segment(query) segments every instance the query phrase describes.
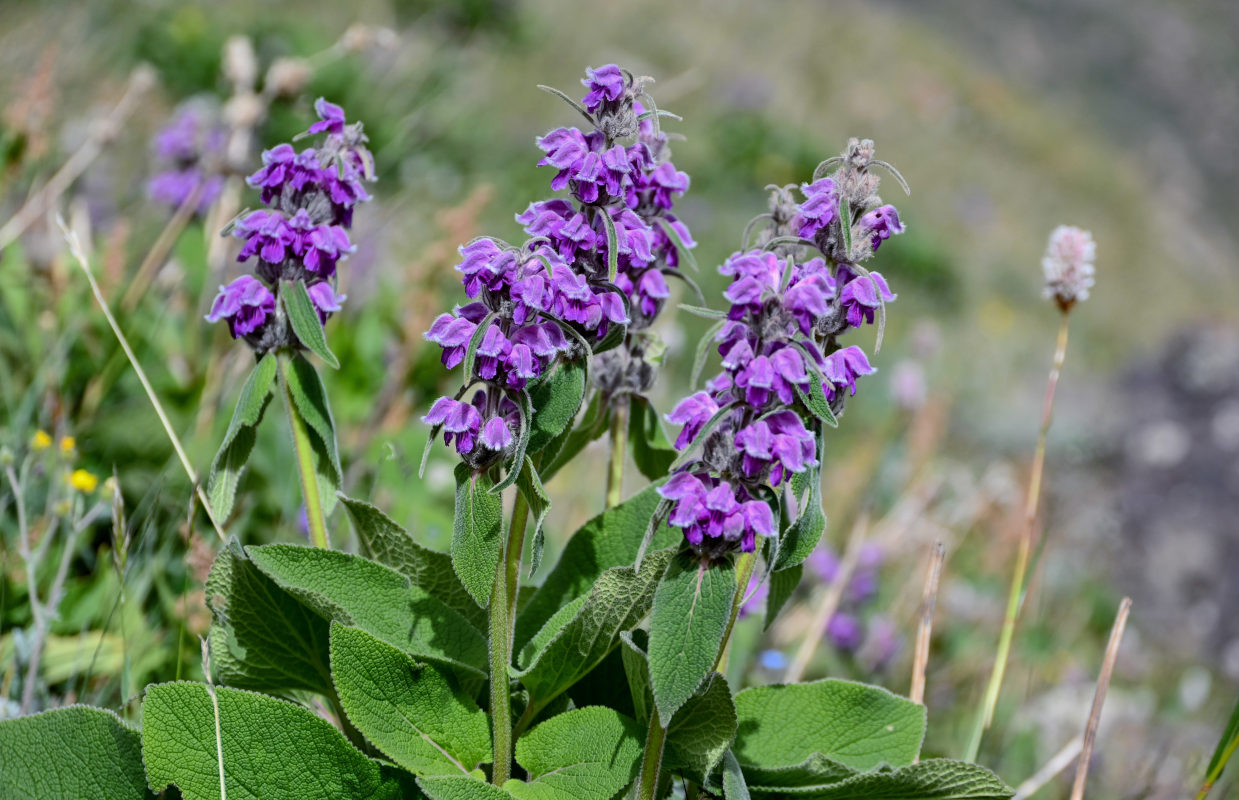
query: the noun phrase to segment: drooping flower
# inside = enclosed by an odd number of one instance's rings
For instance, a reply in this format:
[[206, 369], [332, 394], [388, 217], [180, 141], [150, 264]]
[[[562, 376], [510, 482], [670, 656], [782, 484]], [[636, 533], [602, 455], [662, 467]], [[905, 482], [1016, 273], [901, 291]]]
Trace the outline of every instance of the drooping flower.
[[275, 297], [262, 282], [248, 275], [242, 275], [226, 286], [222, 286], [206, 319], [211, 322], [227, 320], [233, 339], [249, 336], [257, 332], [275, 312]]

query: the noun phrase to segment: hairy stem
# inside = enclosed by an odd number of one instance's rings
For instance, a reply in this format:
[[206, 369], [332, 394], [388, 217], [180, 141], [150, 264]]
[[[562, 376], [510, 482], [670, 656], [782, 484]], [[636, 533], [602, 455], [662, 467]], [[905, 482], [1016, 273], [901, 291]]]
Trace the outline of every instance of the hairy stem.
[[730, 637], [747, 592], [749, 583], [756, 563], [756, 552], [741, 553], [737, 560], [736, 569], [737, 588], [728, 622], [724, 632], [714, 667], [715, 672], [725, 672], [730, 652]]
[[1051, 424], [1055, 393], [1065, 358], [1069, 331], [1069, 314], [1062, 313], [1053, 362], [1049, 375], [1043, 406], [1042, 419], [1031, 472], [1024, 516], [1007, 606], [993, 668], [981, 708], [965, 756], [966, 761], [975, 761], [984, 732], [991, 725], [1010, 652], [1016, 622], [1024, 597], [1024, 588], [1041, 490], [1047, 440]]
[[493, 732], [493, 761], [492, 784], [500, 786], [510, 778], [513, 737], [509, 676], [508, 670], [511, 663], [516, 601], [518, 594], [520, 564], [528, 515], [528, 506], [522, 494], [517, 490], [505, 547], [498, 560], [495, 579], [489, 606], [489, 632], [490, 701]]
[[665, 741], [666, 731], [662, 725], [656, 707], [651, 706], [649, 724], [646, 738], [644, 754], [639, 778], [637, 800], [654, 800], [659, 782], [661, 764]]
[[622, 500], [622, 488], [627, 446], [628, 422], [630, 403], [627, 396], [620, 396], [615, 399], [612, 412], [610, 434], [610, 456], [607, 481], [605, 506], [609, 509], [619, 505]]
[[297, 465], [305, 504], [308, 526], [314, 546], [327, 549], [329, 545], [323, 504], [314, 464], [314, 454], [306, 424], [297, 411], [287, 380], [288, 356], [281, 353], [278, 358], [278, 374], [291, 429]]

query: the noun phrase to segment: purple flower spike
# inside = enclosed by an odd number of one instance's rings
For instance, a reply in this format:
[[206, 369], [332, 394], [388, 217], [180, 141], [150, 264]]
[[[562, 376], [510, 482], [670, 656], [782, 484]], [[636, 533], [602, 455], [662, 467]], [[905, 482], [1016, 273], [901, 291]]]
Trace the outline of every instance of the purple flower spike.
[[590, 113], [595, 113], [607, 102], [613, 103], [619, 100], [622, 96], [626, 87], [623, 73], [617, 65], [610, 64], [596, 69], [590, 67], [586, 71], [587, 77], [580, 82], [590, 91], [583, 99], [583, 104]]
[[343, 135], [345, 124], [345, 115], [341, 106], [328, 102], [325, 98], [319, 97], [314, 104], [315, 111], [320, 116], [320, 121], [313, 123], [308, 130], [309, 135], [325, 132], [338, 136]]
[[862, 275], [854, 278], [847, 283], [840, 294], [840, 302], [846, 310], [846, 316], [849, 326], [860, 327], [863, 322], [873, 323], [876, 311], [882, 303], [895, 300], [896, 296], [891, 292], [887, 283], [880, 273], [872, 272], [867, 276]]
[[666, 417], [669, 422], [683, 426], [673, 446], [678, 450], [682, 450], [692, 443], [705, 425], [719, 410], [718, 404], [705, 392], [699, 392], [681, 401]]
[[212, 322], [227, 319], [230, 331], [234, 339], [252, 335], [260, 329], [275, 309], [275, 298], [264, 284], [251, 276], [243, 275], [226, 286], [222, 286], [205, 320]]

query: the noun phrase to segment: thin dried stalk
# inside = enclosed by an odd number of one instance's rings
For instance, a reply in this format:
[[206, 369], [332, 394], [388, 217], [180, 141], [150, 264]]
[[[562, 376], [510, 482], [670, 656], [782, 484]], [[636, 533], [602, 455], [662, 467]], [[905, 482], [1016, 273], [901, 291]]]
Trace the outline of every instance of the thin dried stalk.
[[1089, 718], [1085, 729], [1082, 748], [1070, 800], [1082, 800], [1084, 793], [1090, 762], [1106, 694], [1109, 686], [1131, 606], [1131, 598], [1125, 597], [1122, 601], [1110, 636], [1094, 696]]
[[916, 641], [910, 695], [913, 702], [922, 703], [925, 689], [925, 674], [928, 660], [936, 598], [945, 556], [945, 545], [937, 541], [931, 553], [922, 598], [922, 611]]
[[1038, 791], [1076, 760], [1082, 750], [1083, 740], [1082, 735], [1077, 735], [1061, 750], [1054, 756], [1033, 775], [1019, 785], [1012, 800], [1026, 800]]

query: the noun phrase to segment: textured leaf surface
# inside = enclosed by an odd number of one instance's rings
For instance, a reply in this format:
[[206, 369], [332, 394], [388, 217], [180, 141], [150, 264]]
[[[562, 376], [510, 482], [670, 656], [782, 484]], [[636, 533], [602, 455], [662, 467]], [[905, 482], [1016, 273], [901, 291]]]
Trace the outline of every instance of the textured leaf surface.
[[490, 492], [493, 483], [487, 473], [476, 474], [464, 463], [457, 465], [455, 472], [457, 484], [451, 555], [453, 568], [463, 585], [478, 605], [484, 608], [488, 605], [502, 546], [503, 522], [502, 497]]
[[352, 520], [365, 556], [395, 569], [410, 579], [413, 585], [420, 587], [466, 618], [482, 632], [487, 628], [487, 614], [474, 601], [453, 570], [450, 555], [427, 548], [416, 542], [410, 534], [374, 505], [363, 501], [338, 495]]
[[532, 405], [535, 410], [531, 426], [531, 434], [526, 453], [536, 454], [567, 429], [581, 408], [586, 387], [586, 367], [583, 361], [564, 361], [530, 389]]
[[834, 783], [768, 787], [750, 783], [750, 790], [758, 796], [803, 797], [819, 800], [1004, 800], [1014, 795], [1014, 791], [989, 770], [971, 763], [941, 759], [925, 761], [898, 769], [885, 768], [859, 774]]
[[667, 728], [665, 761], [670, 766], [684, 771], [699, 783], [704, 783], [733, 743], [737, 729], [737, 716], [730, 689], [722, 675], [714, 672], [696, 695], [687, 701], [674, 716]]
[[531, 458], [526, 455], [516, 483], [519, 491], [527, 503], [533, 534], [529, 567], [529, 574], [533, 575], [539, 568], [544, 547], [544, 523], [551, 506], [551, 501], [534, 466]]
[[123, 723], [118, 716], [107, 710], [85, 706], [69, 706], [26, 717], [0, 721], [0, 797], [35, 800], [60, 800], [64, 798], [90, 798], [94, 800], [143, 800], [152, 796], [148, 791], [142, 759], [140, 734]]
[[287, 313], [288, 319], [298, 340], [332, 367], [338, 369], [340, 365], [338, 360], [328, 347], [322, 325], [304, 282], [300, 280], [282, 283], [281, 300]]
[[337, 692], [349, 720], [370, 741], [395, 762], [418, 775], [467, 774], [491, 758], [488, 718], [447, 672], [432, 664], [418, 664], [411, 656], [359, 629], [333, 623], [331, 630], [331, 666]]
[[[775, 558], [774, 571], [784, 570], [802, 563], [816, 548], [825, 529], [827, 519], [822, 504], [820, 467], [815, 467], [792, 476], [789, 486], [799, 504], [799, 515], [782, 535]], [[819, 436], [819, 463], [822, 456]]]
[[157, 792], [176, 784], [186, 800], [216, 800], [220, 797], [219, 758], [221, 742], [227, 798], [231, 800], [393, 800], [401, 795], [396, 780], [384, 778], [379, 765], [359, 752], [330, 723], [302, 707], [264, 695], [217, 686], [219, 741], [216, 735], [217, 720], [211, 695], [205, 684], [180, 682], [149, 686], [143, 707], [142, 751], [150, 784]]
[[638, 573], [631, 567], [617, 567], [602, 573], [595, 582], [587, 599], [577, 613], [542, 649], [532, 656], [528, 667], [516, 674], [529, 692], [531, 705], [541, 708], [595, 667], [617, 645], [619, 632], [634, 628], [649, 611], [656, 585], [671, 556], [671, 551], [652, 552]]
[[649, 681], [648, 657], [645, 651], [646, 640], [642, 637], [644, 632], [639, 629], [630, 633], [626, 632], [620, 634], [622, 662], [638, 722], [644, 724], [648, 722], [651, 709], [653, 708], [653, 698]]
[[823, 680], [810, 683], [756, 687], [742, 691], [734, 697], [740, 728], [734, 750], [740, 763], [769, 767], [798, 765], [816, 752], [853, 769], [869, 770], [883, 763], [899, 766], [910, 764], [918, 754], [925, 730], [926, 714], [924, 707], [881, 688], [842, 680]]
[[803, 573], [803, 564], [796, 564], [795, 566], [774, 570], [769, 575], [770, 587], [766, 602], [763, 625], [763, 629], [769, 629], [800, 583]]
[[642, 731], [635, 721], [609, 708], [594, 706], [559, 714], [538, 725], [518, 740], [516, 746], [516, 762], [528, 772], [527, 781], [509, 780], [503, 788], [521, 800], [582, 800], [586, 798], [608, 798], [618, 793], [635, 778], [642, 747]]
[[693, 695], [715, 665], [736, 592], [735, 566], [728, 561], [707, 567], [685, 555], [679, 555], [673, 561], [658, 586], [654, 597], [650, 623], [649, 655], [652, 687], [660, 718], [667, 721]]
[[324, 618], [360, 628], [412, 655], [484, 672], [487, 650], [483, 636], [457, 613], [394, 570], [359, 556], [304, 546], [274, 544], [247, 548], [249, 556], [263, 573]]
[[665, 477], [678, 454], [665, 433], [657, 411], [647, 398], [635, 396], [631, 400], [629, 438], [633, 459], [640, 472], [649, 480], [656, 481]]
[[211, 632], [213, 666], [220, 682], [233, 686], [281, 694], [296, 690], [329, 693], [331, 685], [328, 664], [328, 623], [261, 572], [233, 541], [217, 556], [206, 582], [206, 598], [213, 617]]
[[512, 795], [503, 789], [492, 785], [477, 777], [434, 777], [420, 778], [417, 783], [429, 800], [512, 800]]
[[269, 355], [262, 357], [251, 372], [240, 393], [234, 413], [209, 473], [207, 492], [212, 510], [218, 519], [225, 520], [231, 515], [239, 482], [255, 443], [257, 429], [271, 400], [277, 365], [276, 356]]
[[725, 800], [751, 800], [751, 796], [740, 765], [733, 752], [729, 750], [724, 754], [723, 765], [723, 787]]
[[[571, 600], [588, 592], [602, 572], [609, 568], [633, 564], [641, 540], [660, 501], [655, 488], [650, 487], [615, 507], [606, 511], [590, 520], [571, 536], [559, 560], [517, 619], [515, 642], [518, 650], [537, 632], [554, 613]], [[658, 548], [672, 546], [680, 537], [676, 530], [662, 523], [655, 537], [654, 546]]]
[[292, 357], [282, 375], [296, 410], [307, 427], [311, 444], [314, 451], [314, 462], [324, 513], [329, 515], [335, 507], [337, 493], [342, 487], [343, 476], [338, 454], [337, 442], [333, 419], [328, 402], [325, 388], [315, 367], [299, 354]]
[[608, 417], [605, 412], [602, 394], [596, 392], [579, 424], [569, 428], [547, 444], [543, 451], [540, 473], [544, 480], [549, 480], [563, 466], [571, 461], [591, 442], [601, 437], [608, 429]]

